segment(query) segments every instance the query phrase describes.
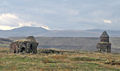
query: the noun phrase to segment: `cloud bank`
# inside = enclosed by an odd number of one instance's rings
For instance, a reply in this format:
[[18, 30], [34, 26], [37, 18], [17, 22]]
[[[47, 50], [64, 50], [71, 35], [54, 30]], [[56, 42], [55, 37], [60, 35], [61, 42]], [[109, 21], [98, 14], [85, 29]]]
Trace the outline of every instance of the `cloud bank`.
[[104, 23], [111, 24], [113, 22], [110, 20], [104, 20]]
[[28, 26], [37, 27], [41, 27], [45, 29], [49, 30], [51, 29], [47, 26], [42, 24], [35, 23], [37, 22], [26, 21], [18, 17], [17, 15], [9, 13], [3, 13], [5, 14], [0, 14], [0, 29], [3, 30], [8, 30], [21, 27]]
[[87, 29], [101, 29], [120, 30], [120, 13], [120, 0], [103, 0], [105, 1], [97, 0], [18, 0], [0, 0], [0, 18], [1, 16], [0, 25], [1, 25], [0, 28], [3, 29], [7, 29], [19, 27], [24, 26], [42, 26], [47, 29], [49, 29], [49, 27], [53, 30], [57, 30], [59, 29], [64, 30], [68, 30], [68, 29], [72, 30], [76, 29], [80, 30]]

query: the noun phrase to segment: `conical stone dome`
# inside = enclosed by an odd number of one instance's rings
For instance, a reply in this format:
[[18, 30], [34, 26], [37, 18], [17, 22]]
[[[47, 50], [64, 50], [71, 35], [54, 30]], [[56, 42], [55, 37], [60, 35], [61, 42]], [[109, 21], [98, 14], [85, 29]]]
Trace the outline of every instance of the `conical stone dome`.
[[105, 30], [100, 37], [102, 38], [106, 38], [104, 37], [109, 38], [109, 36]]
[[34, 36], [28, 36], [26, 39], [33, 42], [36, 42], [36, 38], [35, 40]]

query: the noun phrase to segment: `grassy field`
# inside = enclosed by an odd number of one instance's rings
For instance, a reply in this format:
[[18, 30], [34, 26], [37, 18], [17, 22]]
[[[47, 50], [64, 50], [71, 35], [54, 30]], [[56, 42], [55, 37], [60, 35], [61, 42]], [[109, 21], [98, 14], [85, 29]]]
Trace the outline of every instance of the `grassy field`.
[[120, 54], [105, 54], [104, 52], [104, 54], [92, 52], [93, 53], [89, 52], [65, 52], [62, 54], [45, 54], [37, 52], [39, 53], [37, 54], [15, 54], [9, 53], [9, 49], [7, 48], [0, 48], [0, 71], [120, 71], [120, 63], [119, 65], [120, 59]]

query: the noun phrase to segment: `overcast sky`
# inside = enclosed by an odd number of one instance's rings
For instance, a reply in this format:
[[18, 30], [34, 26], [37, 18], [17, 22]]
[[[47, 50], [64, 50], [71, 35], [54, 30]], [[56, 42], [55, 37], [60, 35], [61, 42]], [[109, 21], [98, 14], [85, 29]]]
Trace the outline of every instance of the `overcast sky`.
[[0, 29], [5, 30], [11, 29], [19, 27], [28, 26], [42, 27], [47, 29], [56, 30], [78, 30], [97, 29], [105, 29], [116, 30], [120, 30], [120, 0], [0, 0]]

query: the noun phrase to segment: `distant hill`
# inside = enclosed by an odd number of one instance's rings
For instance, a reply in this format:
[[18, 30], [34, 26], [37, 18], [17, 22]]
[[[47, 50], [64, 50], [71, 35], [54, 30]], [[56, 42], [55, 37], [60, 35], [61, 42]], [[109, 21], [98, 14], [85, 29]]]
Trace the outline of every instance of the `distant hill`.
[[42, 33], [47, 33], [49, 31], [45, 29], [40, 27], [20, 27], [22, 28], [18, 28], [10, 30], [1, 30], [0, 33], [3, 33], [1, 34], [0, 35], [0, 37], [13, 37], [26, 36], [32, 35], [36, 36], [39, 35], [37, 36], [42, 36], [41, 33], [44, 34]]
[[[97, 29], [87, 30], [47, 30], [41, 27], [20, 27], [22, 28], [18, 28], [10, 30], [0, 30], [0, 37], [24, 37], [25, 35], [25, 37], [30, 35], [44, 37], [99, 37], [104, 30]], [[110, 30], [112, 31], [108, 30], [107, 30], [110, 36], [113, 37], [119, 37], [120, 35], [120, 31]]]
[[[99, 38], [95, 37], [36, 37], [36, 39], [39, 43], [39, 48], [55, 48], [59, 49], [74, 50], [79, 50], [92, 51], [96, 51], [97, 49], [96, 50], [96, 45], [99, 41]], [[112, 52], [113, 52], [117, 53], [116, 52], [120, 53], [120, 37], [112, 37], [111, 39], [110, 37], [110, 41], [112, 44]], [[10, 39], [14, 40], [23, 39], [21, 38], [23, 37], [15, 37]]]
[[0, 38], [0, 47], [8, 47], [9, 45], [12, 41], [12, 40], [5, 38]]
[[0, 43], [3, 44], [5, 43], [3, 42], [7, 43], [5, 42], [12, 42], [12, 40], [5, 38], [0, 38]]

